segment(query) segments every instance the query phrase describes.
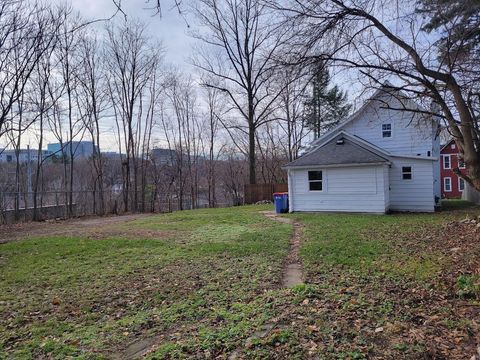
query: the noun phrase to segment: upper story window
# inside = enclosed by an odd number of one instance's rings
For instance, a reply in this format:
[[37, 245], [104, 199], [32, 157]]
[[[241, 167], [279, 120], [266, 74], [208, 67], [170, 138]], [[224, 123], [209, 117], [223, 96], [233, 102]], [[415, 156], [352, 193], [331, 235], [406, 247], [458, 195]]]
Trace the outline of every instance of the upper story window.
[[386, 123], [388, 124], [382, 124], [382, 137], [384, 138], [388, 138], [392, 137], [392, 127], [390, 123]]
[[312, 191], [323, 191], [323, 175], [322, 171], [308, 171], [309, 190]]
[[451, 169], [451, 159], [450, 155], [444, 155], [443, 158], [443, 168], [446, 169]]
[[451, 144], [451, 149], [455, 149], [456, 148], [456, 144]]
[[402, 169], [402, 179], [405, 180], [411, 180], [412, 178], [412, 167], [410, 166], [403, 166]]
[[459, 157], [458, 158], [458, 165], [460, 169], [465, 169], [465, 164], [464, 160]]

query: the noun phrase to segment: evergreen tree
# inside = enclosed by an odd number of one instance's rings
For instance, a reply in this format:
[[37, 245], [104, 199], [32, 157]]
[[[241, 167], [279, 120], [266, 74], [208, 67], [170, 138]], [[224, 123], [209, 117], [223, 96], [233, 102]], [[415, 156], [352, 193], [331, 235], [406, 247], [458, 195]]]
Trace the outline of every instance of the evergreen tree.
[[417, 0], [417, 12], [424, 16], [428, 20], [422, 29], [428, 32], [438, 31], [441, 37], [438, 42], [441, 57], [444, 58], [448, 55], [449, 57], [468, 56], [476, 57], [480, 56], [480, 0]]
[[335, 126], [340, 122], [346, 118], [350, 111], [351, 105], [346, 103], [347, 99], [347, 93], [340, 90], [336, 84], [329, 89], [330, 77], [327, 67], [323, 63], [315, 66], [315, 73], [312, 80], [312, 94], [305, 104], [305, 119], [309, 128], [313, 130], [315, 139]]

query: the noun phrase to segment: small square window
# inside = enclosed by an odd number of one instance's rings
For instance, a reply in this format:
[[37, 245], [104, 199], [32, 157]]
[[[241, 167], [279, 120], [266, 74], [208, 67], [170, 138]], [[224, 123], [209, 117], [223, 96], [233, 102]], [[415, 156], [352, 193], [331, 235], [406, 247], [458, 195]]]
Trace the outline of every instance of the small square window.
[[311, 191], [323, 191], [323, 175], [322, 171], [308, 171], [309, 189]]
[[456, 147], [456, 145], [455, 144], [451, 144], [451, 149], [455, 149]]
[[382, 137], [385, 138], [390, 138], [392, 135], [392, 129], [391, 124], [382, 124]]
[[412, 178], [412, 167], [410, 166], [406, 166], [402, 167], [402, 179], [405, 180], [411, 180]]

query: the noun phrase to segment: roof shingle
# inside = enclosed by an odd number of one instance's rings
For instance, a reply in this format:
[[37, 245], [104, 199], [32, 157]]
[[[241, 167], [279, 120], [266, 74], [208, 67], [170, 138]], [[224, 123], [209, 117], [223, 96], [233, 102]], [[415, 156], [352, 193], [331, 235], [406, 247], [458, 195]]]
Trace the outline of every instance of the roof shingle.
[[[286, 165], [285, 167], [325, 166], [330, 165], [350, 165], [370, 163], [389, 162], [389, 160], [361, 146], [353, 141], [342, 135], [339, 135], [326, 144], [302, 156]], [[344, 140], [338, 142], [338, 140]]]

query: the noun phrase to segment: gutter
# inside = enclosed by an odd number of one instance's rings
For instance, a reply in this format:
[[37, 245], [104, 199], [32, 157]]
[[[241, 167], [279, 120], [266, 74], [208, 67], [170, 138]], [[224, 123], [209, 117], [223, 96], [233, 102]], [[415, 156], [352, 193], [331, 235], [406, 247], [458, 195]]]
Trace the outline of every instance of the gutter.
[[419, 156], [407, 155], [391, 154], [389, 155], [390, 157], [405, 158], [410, 159], [425, 160], [436, 161], [440, 159], [437, 157]]
[[362, 163], [355, 163], [337, 164], [321, 165], [317, 164], [313, 165], [287, 166], [289, 165], [281, 167], [282, 170], [289, 170], [289, 169], [293, 170], [300, 169], [298, 170], [305, 169], [313, 169], [318, 168], [316, 169], [329, 168], [350, 167], [360, 167], [371, 166], [386, 165], [390, 165], [391, 163], [390, 161], [386, 161], [384, 162]]

